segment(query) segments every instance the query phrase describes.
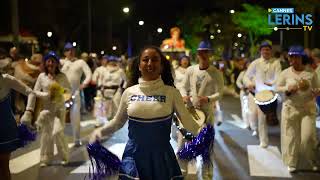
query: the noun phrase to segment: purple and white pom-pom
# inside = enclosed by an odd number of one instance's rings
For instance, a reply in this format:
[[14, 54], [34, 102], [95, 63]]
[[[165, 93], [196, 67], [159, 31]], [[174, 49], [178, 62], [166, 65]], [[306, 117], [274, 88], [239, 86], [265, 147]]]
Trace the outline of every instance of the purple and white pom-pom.
[[18, 133], [20, 141], [20, 147], [23, 147], [29, 143], [29, 142], [37, 140], [36, 139], [36, 135], [37, 133], [30, 130], [27, 126], [27, 125], [21, 123], [21, 124], [18, 125]]
[[120, 159], [119, 158], [104, 147], [97, 141], [95, 142], [87, 145], [87, 149], [91, 163], [91, 167], [89, 167], [89, 179], [92, 180], [99, 180], [103, 179], [107, 176], [111, 176], [117, 173], [120, 167], [121, 163]]
[[210, 124], [207, 125], [207, 126], [203, 128], [197, 136], [190, 142], [186, 142], [183, 148], [178, 152], [178, 156], [180, 159], [189, 161], [196, 158], [197, 156], [201, 155], [205, 164], [210, 163], [211, 163], [210, 158], [210, 154], [213, 147], [215, 134], [214, 127]]

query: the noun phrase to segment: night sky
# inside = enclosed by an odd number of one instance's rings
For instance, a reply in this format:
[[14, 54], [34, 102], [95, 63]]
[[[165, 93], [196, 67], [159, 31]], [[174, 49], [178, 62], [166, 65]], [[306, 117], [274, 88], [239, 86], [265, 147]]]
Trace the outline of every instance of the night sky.
[[[94, 51], [109, 50], [111, 45], [115, 45], [119, 46], [119, 53], [125, 51], [129, 24], [135, 51], [147, 44], [152, 44], [159, 45], [163, 39], [169, 37], [169, 29], [176, 24], [180, 17], [191, 14], [195, 16], [207, 14], [214, 12], [227, 14], [230, 9], [240, 10], [243, 2], [252, 3], [266, 7], [287, 7], [289, 0], [281, 1], [259, 0], [261, 1], [249, 0], [226, 0], [222, 1], [206, 0], [161, 0], [155, 1], [147, 0], [123, 0], [119, 1], [103, 0], [92, 0], [92, 48]], [[19, 11], [20, 31], [28, 32], [38, 37], [41, 42], [49, 42], [51, 49], [60, 49], [65, 41], [77, 41], [81, 46], [82, 50], [88, 50], [88, 0], [82, 0], [18, 0], [19, 6]], [[10, 0], [1, 0], [0, 13], [1, 26], [0, 27], [0, 35], [8, 34], [11, 30], [11, 14]], [[122, 7], [126, 6], [130, 6], [130, 15], [125, 15], [122, 11]], [[54, 35], [50, 40], [46, 36], [47, 31], [52, 31]], [[156, 31], [158, 27], [163, 27], [163, 33], [159, 35]], [[138, 25], [138, 20], [144, 20], [145, 25], [142, 27]]]

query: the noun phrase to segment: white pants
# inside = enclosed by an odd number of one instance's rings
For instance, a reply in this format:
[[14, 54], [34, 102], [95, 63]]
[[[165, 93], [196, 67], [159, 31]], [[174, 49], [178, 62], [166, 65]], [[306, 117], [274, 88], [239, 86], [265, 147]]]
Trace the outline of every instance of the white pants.
[[52, 160], [54, 155], [54, 143], [56, 143], [58, 154], [62, 160], [68, 161], [69, 159], [69, 154], [68, 145], [64, 135], [64, 130], [65, 112], [53, 113], [48, 110], [44, 110], [40, 112], [37, 122], [41, 129], [40, 150], [40, 158], [41, 162], [47, 162]]
[[76, 91], [74, 94], [75, 98], [74, 101], [75, 101], [70, 110], [70, 119], [72, 127], [73, 133], [74, 142], [75, 141], [79, 141], [80, 139], [80, 113], [81, 103], [79, 91]]
[[287, 166], [292, 166], [301, 169], [311, 169], [314, 164], [316, 160], [317, 144], [316, 139], [316, 124], [315, 126], [316, 113], [315, 108], [310, 110], [303, 110], [303, 107], [297, 108], [293, 106], [284, 103], [282, 110], [281, 133], [281, 142], [282, 158], [284, 162]]
[[258, 113], [257, 108], [258, 108], [254, 101], [253, 96], [251, 93], [245, 94], [245, 92], [241, 90], [240, 93], [240, 98], [242, 114], [242, 118], [247, 127], [249, 127], [253, 130], [257, 130], [257, 121]]

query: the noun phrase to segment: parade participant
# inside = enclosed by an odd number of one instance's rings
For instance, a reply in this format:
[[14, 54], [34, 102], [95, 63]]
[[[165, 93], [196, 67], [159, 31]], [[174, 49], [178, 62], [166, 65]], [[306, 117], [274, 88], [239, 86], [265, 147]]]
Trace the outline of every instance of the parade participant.
[[23, 94], [26, 95], [30, 94], [33, 90], [12, 76], [7, 74], [3, 74], [0, 70], [0, 112], [1, 116], [0, 121], [0, 160], [0, 176], [2, 180], [11, 180], [9, 165], [10, 156], [11, 152], [15, 151], [19, 146], [18, 129], [14, 118], [13, 113], [10, 107], [11, 102], [10, 99], [10, 93], [11, 89]]
[[[75, 101], [70, 110], [70, 118], [72, 126], [75, 145], [77, 147], [82, 145], [82, 143], [80, 139], [80, 110], [81, 106], [80, 95], [80, 91], [86, 87], [87, 87], [91, 80], [92, 73], [89, 67], [85, 61], [80, 59], [77, 59], [75, 55], [76, 55], [75, 49], [72, 44], [68, 42], [68, 43], [65, 44], [64, 51], [65, 59], [61, 61], [62, 67], [61, 72], [63, 72], [67, 77], [71, 85], [71, 92], [75, 97]], [[84, 81], [80, 84], [80, 81], [83, 74], [85, 77]]]
[[183, 104], [182, 98], [178, 90], [174, 88], [174, 81], [171, 74], [170, 65], [160, 50], [156, 47], [151, 46], [143, 49], [140, 54], [138, 59], [134, 60], [131, 70], [132, 73], [130, 77], [129, 86], [123, 93], [118, 111], [114, 119], [103, 127], [95, 130], [90, 141], [94, 143], [96, 139], [101, 139], [102, 135], [110, 135], [120, 128], [129, 120], [129, 138], [122, 159], [122, 163], [120, 169], [120, 179], [150, 179], [154, 180], [175, 179], [183, 179], [182, 175], [173, 150], [170, 144], [170, 130], [173, 112], [176, 112], [184, 127], [191, 131], [192, 133], [197, 134], [199, 126], [192, 118]]
[[246, 126], [245, 128], [248, 129], [252, 129], [253, 131], [252, 135], [254, 136], [257, 135], [257, 130], [256, 132], [257, 126], [256, 128], [257, 112], [257, 107], [255, 103], [254, 104], [254, 99], [253, 95], [249, 92], [245, 85], [243, 81], [244, 76], [250, 63], [251, 62], [247, 61], [244, 66], [244, 70], [240, 72], [240, 73], [236, 81], [236, 84], [240, 90], [240, 98], [242, 114], [242, 118]]
[[184, 80], [187, 68], [191, 65], [190, 61], [190, 57], [188, 56], [182, 56], [179, 61], [179, 66], [176, 70], [175, 68], [175, 76], [174, 83], [175, 81], [175, 86], [180, 92], [182, 87], [183, 89], [183, 80]]
[[[280, 62], [275, 60], [272, 56], [272, 48], [271, 44], [267, 42], [263, 42], [260, 46], [261, 57], [253, 61], [249, 66], [244, 76], [244, 83], [248, 88], [248, 90], [252, 92], [257, 93], [261, 91], [266, 90], [274, 91], [275, 83], [281, 71], [281, 66]], [[260, 144], [260, 147], [267, 148], [269, 142], [268, 135], [268, 127], [266, 121], [266, 113], [262, 112], [260, 108], [256, 108], [258, 109], [258, 128]]]
[[[119, 61], [120, 59], [114, 56], [109, 56], [104, 58], [108, 61], [107, 62], [106, 66], [101, 70], [100, 79], [100, 84], [98, 87], [97, 97], [96, 100], [100, 99], [100, 103], [102, 103], [102, 105], [97, 105], [101, 108], [107, 112], [103, 113], [98, 113], [97, 116], [102, 115], [106, 116], [107, 119], [112, 119], [117, 111], [118, 107], [120, 103], [121, 96], [123, 91], [122, 90], [126, 87], [126, 83], [127, 79], [124, 70], [119, 67]], [[101, 117], [98, 117], [97, 120], [99, 121], [97, 125], [101, 125], [105, 123]]]
[[[31, 88], [33, 88], [38, 77], [41, 71], [40, 66], [43, 58], [41, 54], [33, 54], [30, 60], [26, 61], [24, 59], [19, 61], [15, 63], [14, 70], [14, 77], [21, 81], [25, 84], [29, 86]], [[27, 97], [20, 95], [22, 94], [16, 93], [15, 102], [16, 109], [16, 113], [21, 114], [23, 113], [26, 107], [25, 108], [26, 105]]]
[[[59, 156], [62, 158], [61, 164], [64, 165], [68, 163], [69, 157], [68, 146], [64, 135], [65, 113], [66, 110], [63, 95], [65, 93], [70, 94], [71, 88], [70, 84], [65, 74], [61, 73], [59, 69], [59, 63], [60, 58], [56, 54], [55, 52], [51, 51], [44, 57], [44, 68], [45, 72], [40, 74], [36, 82], [34, 89], [36, 92], [40, 91], [47, 95], [42, 98], [42, 108], [37, 119], [36, 124], [39, 128], [41, 132], [40, 149], [40, 166], [43, 167], [48, 165], [52, 159], [54, 155], [54, 143], [56, 143]], [[28, 100], [28, 105], [25, 113], [20, 120], [24, 123], [29, 124], [34, 111], [35, 103], [36, 100], [34, 95], [30, 94]], [[53, 94], [53, 84], [57, 84], [62, 87], [63, 92], [61, 93], [61, 99], [57, 98], [58, 94]]]
[[[184, 99], [184, 102], [188, 104], [191, 102], [195, 108], [197, 108], [204, 112], [206, 116], [205, 122], [214, 125], [214, 107], [215, 102], [221, 98], [223, 94], [224, 81], [222, 73], [219, 70], [209, 63], [209, 58], [211, 47], [210, 43], [205, 41], [201, 41], [199, 45], [197, 51], [197, 57], [199, 61], [199, 64], [191, 66], [187, 69], [186, 76], [183, 87], [181, 93]], [[207, 166], [202, 166], [202, 173], [203, 179], [212, 179], [213, 171], [212, 165]]]
[[[316, 70], [315, 71], [318, 77], [319, 80], [320, 78], [320, 49], [316, 48], [315, 47], [312, 51], [311, 56], [313, 60], [317, 66]], [[318, 115], [320, 114], [320, 97], [317, 97], [316, 100]]]
[[315, 120], [316, 116], [315, 97], [320, 95], [320, 83], [316, 74], [305, 67], [308, 63], [309, 59], [304, 51], [302, 46], [292, 46], [288, 53], [291, 66], [280, 74], [277, 83], [277, 91], [285, 93], [285, 98], [283, 103], [281, 127], [281, 142], [282, 158], [285, 164], [287, 165], [290, 172], [294, 172], [298, 169], [308, 169], [317, 170], [316, 161], [317, 160], [316, 153], [316, 129]]

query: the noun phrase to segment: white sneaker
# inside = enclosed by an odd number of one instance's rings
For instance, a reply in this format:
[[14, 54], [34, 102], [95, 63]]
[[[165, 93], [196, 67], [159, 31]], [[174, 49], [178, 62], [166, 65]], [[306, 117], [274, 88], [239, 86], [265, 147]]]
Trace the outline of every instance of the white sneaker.
[[257, 130], [253, 131], [252, 136], [257, 136], [257, 131], [255, 131]]
[[260, 143], [260, 147], [263, 148], [267, 148], [268, 146], [268, 144], [262, 143]]
[[67, 165], [69, 162], [65, 160], [62, 160], [60, 163], [62, 166]]
[[292, 173], [296, 172], [296, 168], [291, 166], [288, 166], [288, 170], [291, 174]]
[[73, 146], [78, 147], [79, 147], [83, 145], [82, 141], [80, 140], [76, 140], [74, 144], [76, 144]]
[[312, 169], [314, 171], [318, 171], [318, 167], [317, 166], [313, 166]]
[[44, 162], [40, 163], [40, 166], [41, 168], [49, 166], [48, 165], [48, 164]]

